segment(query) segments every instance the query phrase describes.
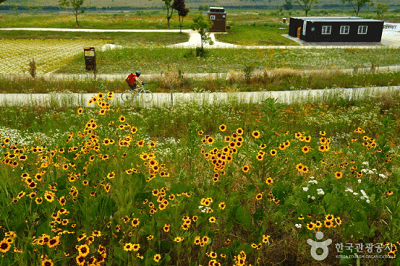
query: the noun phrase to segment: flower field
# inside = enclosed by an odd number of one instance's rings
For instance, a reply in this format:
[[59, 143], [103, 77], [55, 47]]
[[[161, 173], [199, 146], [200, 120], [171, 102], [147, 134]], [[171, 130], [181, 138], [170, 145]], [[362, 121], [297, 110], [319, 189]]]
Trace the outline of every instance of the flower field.
[[54, 70], [66, 64], [73, 59], [76, 55], [81, 53], [83, 59], [83, 47], [88, 46], [100, 46], [108, 42], [107, 41], [99, 40], [87, 41], [89, 40], [67, 40], [63, 39], [57, 40], [42, 40], [38, 39], [34, 40], [16, 40], [2, 39], [0, 43], [0, 74], [22, 74], [24, 69], [27, 71], [29, 67], [30, 60], [35, 59], [37, 70], [37, 74], [44, 74]]
[[[180, 106], [158, 110], [150, 109], [136, 110], [116, 108], [108, 103], [115, 96], [109, 92], [96, 94], [89, 102], [94, 108], [53, 111], [3, 108], [0, 174], [0, 265], [196, 265], [275, 265], [281, 263], [292, 265], [316, 265], [317, 261], [311, 257], [307, 239], [315, 239], [315, 233], [319, 231], [334, 242], [329, 247], [329, 256], [319, 265], [333, 265], [355, 263], [355, 259], [337, 259], [336, 254], [371, 254], [366, 248], [352, 247], [340, 250], [340, 243], [363, 243], [373, 248], [373, 254], [387, 256], [381, 259], [364, 259], [364, 265], [398, 265], [397, 248], [399, 244], [399, 186], [400, 178], [398, 144], [400, 123], [398, 94], [370, 105], [378, 99], [348, 102], [337, 100], [321, 104], [285, 106], [269, 98], [261, 104], [241, 109], [230, 104], [218, 106]], [[18, 117], [11, 131], [4, 117]]]

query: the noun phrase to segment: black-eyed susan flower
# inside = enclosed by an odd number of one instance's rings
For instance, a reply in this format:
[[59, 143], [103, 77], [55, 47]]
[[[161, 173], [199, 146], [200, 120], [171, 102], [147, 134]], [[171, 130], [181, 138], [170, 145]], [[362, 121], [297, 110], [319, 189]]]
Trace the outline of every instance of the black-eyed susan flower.
[[305, 217], [301, 214], [298, 218], [299, 220], [303, 220], [304, 218]]
[[315, 228], [315, 224], [312, 222], [311, 222], [307, 224], [307, 229], [312, 230]]
[[258, 193], [255, 198], [257, 199], [255, 200], [261, 200], [263, 195], [263, 193]]
[[76, 261], [79, 266], [81, 266], [85, 265], [85, 257], [81, 255], [79, 255], [76, 257]]
[[325, 227], [327, 227], [328, 228], [333, 227], [333, 223], [332, 220], [325, 220], [324, 223]]
[[86, 234], [84, 233], [80, 234], [77, 238], [78, 242], [79, 242], [86, 238]]
[[43, 203], [43, 199], [40, 197], [38, 198], [36, 198], [35, 201], [37, 205], [39, 205]]
[[335, 172], [335, 177], [338, 179], [342, 178], [343, 174], [344, 173], [339, 172]]
[[161, 260], [161, 255], [160, 254], [156, 254], [156, 256], [155, 254], [153, 258], [155, 262], [159, 262], [160, 258]]
[[83, 113], [83, 109], [81, 108], [80, 107], [77, 111], [78, 114], [82, 114]]
[[339, 217], [337, 217], [333, 220], [335, 220], [336, 224], [340, 226], [342, 223], [341, 218]]
[[46, 191], [44, 195], [45, 199], [49, 202], [52, 202], [54, 200], [55, 196], [56, 195], [52, 192], [48, 191]]
[[263, 235], [262, 238], [262, 242], [264, 243], [268, 243], [269, 241], [270, 236], [268, 235]]
[[47, 245], [51, 248], [55, 247], [56, 246], [60, 243], [60, 236], [55, 236], [57, 237], [54, 237], [47, 242]]
[[303, 173], [307, 173], [309, 169], [308, 168], [307, 166], [303, 165], [302, 170]]
[[89, 251], [89, 248], [87, 244], [83, 244], [85, 245], [81, 245], [77, 247], [77, 249], [79, 253], [79, 255], [84, 256], [82, 257], [86, 257], [89, 253], [90, 249]]
[[268, 185], [272, 185], [273, 183], [273, 179], [270, 177], [269, 176], [266, 180], [266, 182]]
[[320, 221], [316, 221], [315, 224], [316, 228], [320, 228], [322, 226], [322, 222]]
[[236, 131], [236, 132], [238, 135], [242, 135], [243, 133], [243, 129], [242, 128], [238, 128]]
[[219, 130], [223, 132], [226, 131], [227, 128], [226, 125], [222, 124], [219, 126]]
[[223, 208], [224, 210], [226, 206], [225, 202], [220, 202], [219, 204], [219, 208], [223, 210]]
[[334, 217], [335, 216], [331, 214], [327, 214], [325, 217], [326, 220], [330, 220], [333, 221]]
[[253, 137], [256, 138], [260, 138], [261, 136], [260, 132], [258, 131], [253, 131], [252, 134]]
[[213, 216], [209, 218], [209, 222], [211, 223], [215, 223], [216, 222], [216, 218]]
[[12, 245], [8, 242], [6, 238], [4, 239], [0, 242], [0, 252], [4, 254], [4, 253], [8, 252], [11, 246]]
[[390, 196], [393, 195], [393, 191], [389, 190], [390, 191], [385, 192], [385, 194]]
[[250, 168], [248, 168], [250, 167], [246, 165], [242, 167], [242, 171], [246, 173], [247, 172], [248, 172]]
[[108, 92], [107, 95], [107, 99], [113, 99], [113, 92]]
[[169, 232], [170, 230], [170, 225], [169, 224], [165, 224], [163, 227], [164, 232]]
[[133, 244], [131, 243], [126, 243], [123, 248], [125, 251], [131, 251], [133, 248]]
[[270, 154], [273, 156], [275, 156], [277, 153], [278, 152], [274, 149], [270, 151]]
[[52, 261], [52, 260], [45, 258], [47, 259], [43, 259], [42, 262], [42, 266], [53, 266], [54, 264]]
[[310, 146], [304, 146], [303, 148], [302, 146], [302, 151], [303, 153], [307, 153], [311, 150]]
[[139, 218], [134, 218], [131, 223], [131, 224], [133, 227], [137, 227], [139, 224], [140, 223]]

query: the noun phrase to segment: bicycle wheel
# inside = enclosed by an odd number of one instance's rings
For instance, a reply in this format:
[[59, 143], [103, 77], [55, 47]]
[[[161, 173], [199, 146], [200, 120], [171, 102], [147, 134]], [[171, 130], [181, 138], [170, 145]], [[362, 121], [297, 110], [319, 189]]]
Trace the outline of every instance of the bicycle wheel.
[[149, 90], [144, 90], [140, 93], [142, 93], [141, 96], [142, 101], [146, 103], [148, 103], [153, 100], [153, 93]]
[[121, 95], [121, 97], [122, 101], [126, 102], [130, 102], [135, 98], [136, 94], [131, 90], [128, 90], [124, 91]]

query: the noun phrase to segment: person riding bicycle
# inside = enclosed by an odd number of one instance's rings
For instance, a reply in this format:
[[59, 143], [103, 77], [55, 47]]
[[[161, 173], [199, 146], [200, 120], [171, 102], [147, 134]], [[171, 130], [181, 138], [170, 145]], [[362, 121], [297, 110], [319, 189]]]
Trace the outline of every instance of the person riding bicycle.
[[128, 84], [129, 87], [133, 90], [135, 90], [138, 84], [141, 85], [147, 84], [146, 83], [140, 80], [139, 77], [141, 74], [140, 70], [135, 72], [136, 75], [133, 75], [133, 73], [130, 74], [126, 80]]

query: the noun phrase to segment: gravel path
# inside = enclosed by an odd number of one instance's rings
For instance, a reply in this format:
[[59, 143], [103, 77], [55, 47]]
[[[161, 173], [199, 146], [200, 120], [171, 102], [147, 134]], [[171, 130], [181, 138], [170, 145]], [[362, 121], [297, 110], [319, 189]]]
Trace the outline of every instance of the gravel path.
[[[386, 24], [396, 25], [398, 28], [390, 29], [384, 29], [383, 31], [381, 43], [307, 43], [286, 34], [282, 35], [300, 43], [302, 46], [245, 46], [226, 43], [216, 41], [214, 32], [209, 34], [214, 43], [214, 45], [204, 44], [204, 48], [237, 48], [260, 49], [303, 49], [318, 48], [322, 49], [337, 48], [350, 48], [354, 47], [359, 48], [376, 48], [388, 46], [393, 47], [400, 47], [400, 32], [399, 34], [400, 27], [400, 23], [388, 23]], [[80, 29], [58, 28], [0, 28], [0, 30], [8, 31], [13, 30], [42, 31], [60, 31], [83, 32], [180, 32], [179, 29], [166, 30], [136, 29]], [[195, 31], [188, 29], [184, 29], [181, 31], [190, 35], [188, 42], [181, 43], [168, 46], [169, 47], [194, 48], [201, 46], [201, 40], [200, 35]]]
[[[139, 106], [147, 108], [154, 107], [160, 107], [168, 105], [188, 102], [207, 103], [219, 102], [236, 101], [244, 103], [258, 103], [268, 98], [276, 98], [279, 102], [288, 103], [306, 101], [320, 101], [329, 98], [340, 96], [351, 98], [356, 97], [373, 96], [377, 93], [400, 91], [400, 86], [394, 86], [392, 87], [359, 88], [339, 89], [303, 90], [291, 91], [279, 91], [269, 92], [265, 91], [257, 92], [229, 92], [207, 93], [153, 93], [153, 100], [149, 103], [145, 103], [140, 100], [127, 104], [133, 106]], [[96, 107], [93, 104], [88, 106], [88, 100], [96, 94], [94, 93], [42, 93], [38, 94], [18, 93], [0, 93], [0, 106], [32, 106], [36, 105], [45, 106], [55, 106], [60, 105], [78, 107]], [[111, 103], [118, 106], [128, 105], [121, 102], [120, 93], [115, 93]]]

